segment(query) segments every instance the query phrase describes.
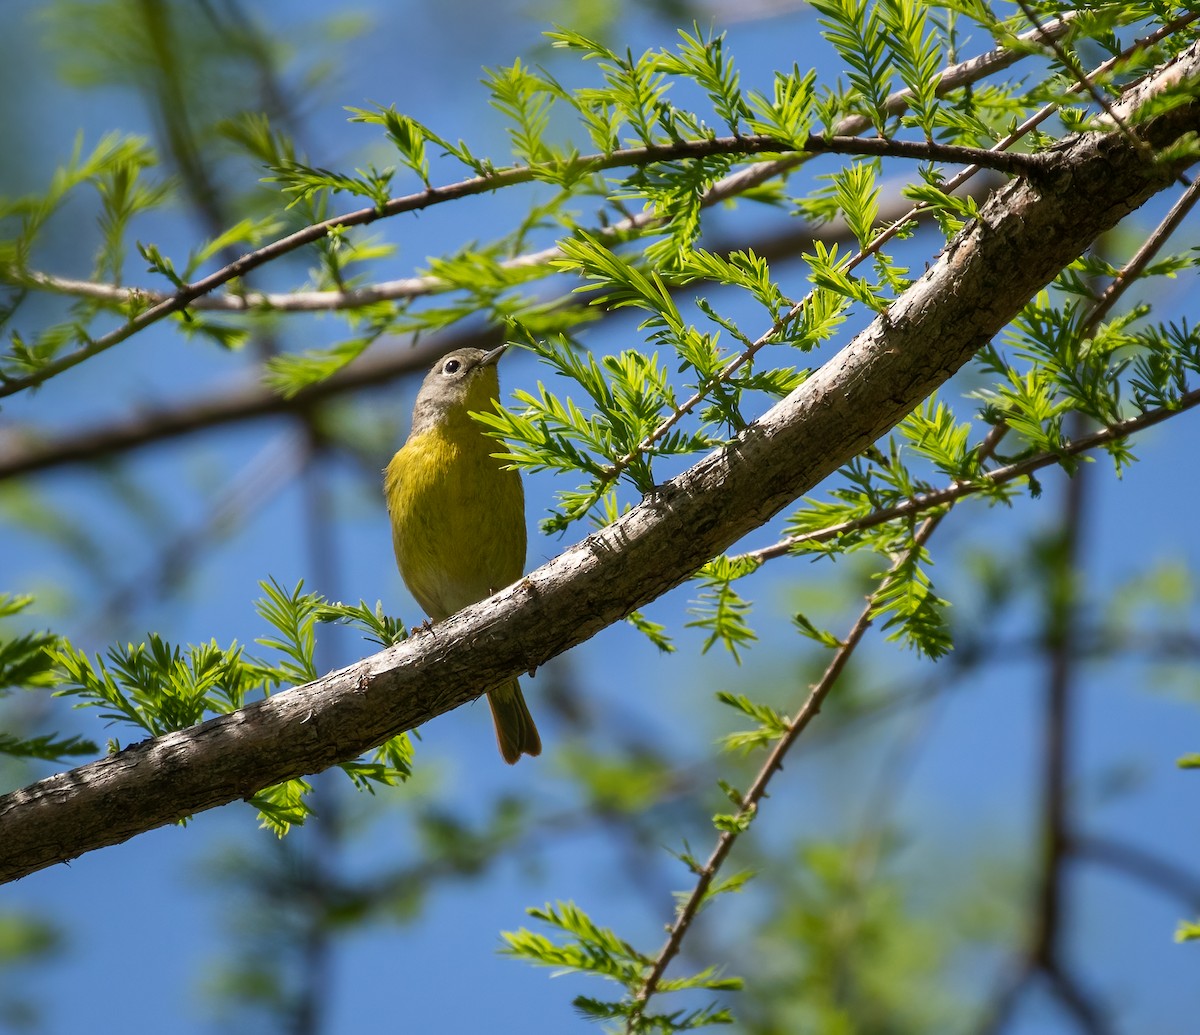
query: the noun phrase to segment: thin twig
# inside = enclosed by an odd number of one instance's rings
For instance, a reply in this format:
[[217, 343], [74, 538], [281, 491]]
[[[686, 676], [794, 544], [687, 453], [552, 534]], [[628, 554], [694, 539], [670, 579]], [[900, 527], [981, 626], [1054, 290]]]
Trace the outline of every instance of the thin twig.
[[[1153, 151], [1144, 139], [1139, 137], [1115, 109], [1109, 99], [1097, 85], [1092, 77], [1084, 73], [1077, 60], [1071, 55], [1057, 38], [1044, 38], [1044, 42], [1053, 52], [1075, 80], [1091, 97], [1132, 145], [1140, 151], [1147, 160], [1153, 160]], [[1016, 0], [1028, 20], [1035, 29], [1040, 29], [1041, 25], [1037, 14], [1026, 0]]]
[[[535, 180], [538, 170], [521, 166], [391, 200], [380, 207], [360, 210], [313, 224], [243, 256], [219, 270], [138, 312], [127, 324], [23, 377], [0, 379], [0, 398], [28, 389], [116, 345], [150, 325], [188, 307], [217, 288], [278, 257], [325, 237], [331, 230], [372, 223], [377, 219], [426, 208], [431, 205]], [[704, 157], [704, 148], [715, 146], [711, 140], [638, 149], [623, 149], [610, 154], [572, 160], [568, 165], [573, 175], [631, 164], [645, 164], [687, 157]], [[1001, 48], [947, 70], [937, 86], [938, 95], [1010, 65], [1025, 55], [1016, 48]], [[712, 204], [789, 169], [803, 159], [800, 155], [748, 171], [749, 175], [727, 177], [710, 192], [704, 203]], [[1020, 37], [1024, 41], [1052, 38], [1065, 31], [1070, 19], [1065, 17]], [[887, 99], [899, 111], [905, 108], [912, 93], [904, 89]], [[845, 120], [836, 128], [838, 136], [862, 131], [854, 120]], [[775, 141], [759, 150], [768, 152], [792, 149], [790, 144]], [[740, 145], [732, 153], [743, 153], [746, 149]], [[650, 212], [642, 215], [648, 221], [654, 218]], [[712, 154], [731, 153], [717, 148]], [[739, 143], [751, 138], [734, 137]]]
[[[871, 624], [872, 597], [834, 656], [822, 677], [810, 690], [808, 697], [773, 748], [750, 788], [743, 797], [731, 827], [737, 827], [754, 816], [772, 775], [781, 768], [784, 756], [817, 713], [855, 648]], [[668, 966], [678, 953], [687, 932], [696, 916], [717, 873], [739, 837], [736, 828], [722, 831], [710, 857], [699, 871], [696, 884], [671, 925], [666, 943], [660, 950], [635, 997], [633, 1011], [628, 1020], [626, 1032], [634, 1032], [649, 1000], [656, 993]]]
[[[740, 135], [622, 149], [533, 166], [518, 166], [388, 200], [383, 206], [346, 213], [306, 227], [257, 250], [245, 254], [214, 273], [172, 293], [66, 278], [10, 266], [3, 271], [10, 283], [95, 299], [117, 305], [150, 304], [132, 323], [174, 302], [173, 312], [186, 308], [231, 311], [256, 309], [302, 311], [349, 308], [452, 288], [440, 277], [408, 278], [347, 292], [245, 293], [201, 300], [222, 284], [304, 245], [321, 239], [332, 230], [362, 225], [471, 196], [541, 180], [567, 167], [586, 173], [701, 158], [794, 152], [800, 155], [829, 154], [867, 155], [974, 165], [1016, 176], [1038, 170], [1043, 164], [1037, 155], [915, 140], [889, 139], [814, 134], [797, 143], [766, 135]], [[555, 247], [501, 263], [502, 269], [538, 266], [563, 253]], [[0, 383], [0, 395], [11, 394], [36, 374]]]
[[[188, 309], [242, 312], [253, 309], [306, 312], [358, 308], [384, 301], [413, 298], [446, 290], [450, 285], [435, 276], [396, 279], [360, 288], [336, 291], [264, 292], [242, 292], [199, 296], [188, 303]], [[20, 280], [31, 287], [117, 304], [157, 305], [175, 296], [150, 289], [108, 284], [61, 277], [38, 271], [21, 270]], [[727, 176], [708, 189], [699, 204], [707, 209], [800, 165], [806, 156], [800, 154], [754, 165]], [[946, 68], [939, 77], [936, 89], [938, 96], [969, 85], [1024, 58], [1024, 49], [1002, 47]], [[651, 208], [595, 231], [605, 238], [613, 238], [657, 224], [662, 220]], [[505, 260], [497, 264], [504, 270], [543, 266], [563, 254], [557, 245]], [[1077, 16], [1071, 11], [1040, 29], [1034, 29], [1018, 37], [1023, 44], [1061, 36]], [[871, 127], [870, 119], [858, 115], [845, 117], [834, 129], [834, 137], [849, 137]], [[891, 94], [882, 105], [888, 115], [903, 114], [913, 94], [906, 87]], [[1170, 24], [1171, 31], [1198, 16], [1192, 15]], [[335, 218], [339, 225], [350, 225], [353, 214]], [[1167, 33], [1166, 26], [1157, 35]]]
[[1075, 833], [1070, 837], [1069, 848], [1075, 857], [1118, 871], [1148, 887], [1152, 887], [1181, 904], [1185, 909], [1200, 910], [1200, 873], [1190, 871], [1139, 846], [1099, 835], [1082, 835]]
[[1098, 299], [1088, 317], [1093, 327], [1101, 321], [1120, 297], [1145, 269], [1164, 245], [1166, 241], [1200, 199], [1200, 181], [1194, 181], [1180, 197], [1165, 217], [1147, 238]]
[[[787, 324], [798, 316], [808, 301], [807, 297], [790, 309], [769, 328], [666, 418], [632, 450], [608, 466], [603, 481], [596, 486], [596, 499], [630, 465], [650, 449], [690, 412], [705, 399], [715, 386], [726, 382], [766, 345], [771, 343]], [[860, 249], [846, 264], [845, 272], [851, 272], [877, 252], [909, 223], [931, 207], [926, 203], [917, 203], [905, 214], [880, 231], [869, 244]], [[1090, 76], [1101, 75], [1132, 54], [1157, 42], [1200, 16], [1193, 13], [1133, 43], [1121, 54], [1101, 64]], [[989, 154], [1005, 151], [1056, 111], [1058, 104], [1048, 104], [987, 150]], [[955, 191], [980, 172], [983, 166], [970, 165], [948, 180], [943, 189], [947, 194]], [[851, 129], [849, 119], [838, 125], [839, 134]], [[889, 98], [889, 102], [901, 96], [897, 94]], [[1078, 83], [1071, 90], [1082, 88]], [[912, 94], [902, 91], [906, 98]]]
[[[295, 408], [375, 386], [417, 372], [425, 373], [437, 357], [461, 347], [491, 348], [502, 343], [502, 330], [489, 324], [444, 331], [415, 345], [400, 341], [393, 347], [378, 345], [326, 379], [308, 386], [288, 400], [261, 383], [262, 371], [217, 388], [210, 394], [164, 407], [144, 406], [136, 413], [48, 438], [35, 429], [11, 428], [0, 431], [0, 480], [65, 464], [89, 460], [220, 425], [289, 413]], [[794, 227], [750, 240], [749, 247], [764, 260], [785, 260], [817, 240], [830, 244], [843, 242], [849, 233], [844, 226], [829, 224], [818, 227]], [[586, 290], [539, 303], [544, 306], [585, 306], [596, 296]], [[721, 256], [748, 245], [745, 241], [714, 242], [710, 250]], [[899, 197], [882, 205], [889, 221], [905, 209]], [[669, 291], [679, 291], [683, 287], [664, 277]]]
[[793, 552], [805, 543], [830, 541], [848, 533], [869, 529], [889, 522], [912, 518], [928, 511], [948, 506], [964, 498], [985, 493], [999, 486], [1061, 462], [1063, 458], [1078, 455], [1115, 443], [1200, 404], [1200, 387], [1183, 394], [1175, 405], [1147, 411], [1137, 417], [1115, 423], [1095, 432], [1067, 441], [1056, 452], [1041, 452], [983, 473], [976, 479], [953, 483], [941, 489], [918, 495], [894, 506], [880, 509], [864, 516], [780, 540], [768, 546], [737, 555], [734, 559], [764, 562]]
[[[820, 680], [811, 687], [805, 700], [769, 753], [749, 789], [741, 798], [734, 819], [719, 836], [711, 856], [697, 874], [697, 881], [669, 929], [667, 941], [660, 950], [636, 995], [626, 1026], [627, 1034], [635, 1031], [651, 998], [657, 991], [668, 967], [680, 950], [684, 938], [704, 902], [712, 883], [739, 836], [754, 818], [772, 777], [782, 768], [783, 759], [815, 716], [874, 619], [878, 602], [889, 589], [893, 580], [913, 555], [921, 552], [945, 516], [945, 512], [928, 517], [914, 535], [912, 543], [894, 563], [876, 591], [871, 594], [846, 637], [839, 645]], [[1004, 429], [994, 429], [980, 450], [988, 457], [1004, 435]]]
[[[1021, 173], [1039, 166], [1037, 156], [1009, 154], [995, 158], [985, 149], [943, 145], [927, 141], [895, 141], [814, 135], [799, 143], [768, 136], [755, 135], [715, 138], [617, 150], [534, 166], [514, 167], [392, 199], [375, 208], [362, 209], [317, 222], [244, 255], [211, 274], [186, 286], [130, 318], [127, 324], [24, 376], [0, 379], [0, 398], [34, 387], [116, 345], [170, 315], [186, 310], [193, 302], [217, 288], [299, 248], [322, 239], [330, 233], [473, 196], [549, 178], [558, 173], [579, 176], [621, 167], [633, 167], [699, 158], [787, 152], [864, 154], [980, 164], [995, 161], [1004, 172]], [[21, 270], [10, 268], [4, 274], [11, 283], [22, 284]]]

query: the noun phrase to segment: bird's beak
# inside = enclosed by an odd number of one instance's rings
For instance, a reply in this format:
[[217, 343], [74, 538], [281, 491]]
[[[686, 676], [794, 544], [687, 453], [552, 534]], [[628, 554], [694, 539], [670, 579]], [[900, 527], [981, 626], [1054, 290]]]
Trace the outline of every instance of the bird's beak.
[[480, 365], [489, 365], [497, 363], [500, 358], [509, 346], [507, 342], [487, 352], [480, 360]]

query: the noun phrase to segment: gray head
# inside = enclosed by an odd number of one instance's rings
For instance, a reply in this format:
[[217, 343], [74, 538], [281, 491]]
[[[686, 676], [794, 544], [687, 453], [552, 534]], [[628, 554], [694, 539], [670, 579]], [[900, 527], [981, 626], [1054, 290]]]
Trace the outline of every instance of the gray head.
[[451, 421], [462, 421], [471, 426], [468, 413], [490, 410], [493, 401], [499, 398], [499, 384], [496, 363], [507, 347], [503, 345], [487, 352], [473, 348], [456, 349], [439, 359], [422, 383], [413, 410], [410, 437]]

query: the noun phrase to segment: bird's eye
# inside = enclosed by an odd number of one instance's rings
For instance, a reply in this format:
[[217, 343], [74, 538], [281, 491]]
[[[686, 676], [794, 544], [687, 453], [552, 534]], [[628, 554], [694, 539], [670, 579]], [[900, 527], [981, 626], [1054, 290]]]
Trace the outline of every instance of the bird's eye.
[[443, 373], [449, 375], [456, 374], [461, 368], [461, 362], [456, 359], [451, 359], [446, 361], [443, 367]]

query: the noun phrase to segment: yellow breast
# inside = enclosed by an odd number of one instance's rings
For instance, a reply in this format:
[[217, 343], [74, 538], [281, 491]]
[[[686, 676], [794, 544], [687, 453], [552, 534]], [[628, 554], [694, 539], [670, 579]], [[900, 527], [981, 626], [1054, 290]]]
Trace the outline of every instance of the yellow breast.
[[464, 425], [456, 421], [452, 425], [435, 427], [409, 439], [388, 464], [385, 477], [385, 490], [398, 569], [412, 594], [431, 619], [439, 621], [521, 578], [526, 550], [523, 491], [518, 473], [504, 468], [489, 454], [501, 448], [472, 422]]

